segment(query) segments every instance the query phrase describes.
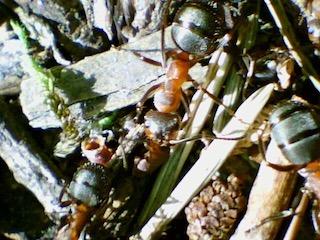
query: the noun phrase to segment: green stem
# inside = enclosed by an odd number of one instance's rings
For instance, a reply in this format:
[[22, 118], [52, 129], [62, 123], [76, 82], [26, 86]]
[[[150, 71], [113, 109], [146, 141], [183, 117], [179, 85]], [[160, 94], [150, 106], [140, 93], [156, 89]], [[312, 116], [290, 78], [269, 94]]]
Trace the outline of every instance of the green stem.
[[[30, 55], [29, 54], [27, 59], [29, 66], [26, 70], [30, 75], [41, 82], [44, 87], [46, 91], [47, 98], [51, 109], [58, 117], [62, 123], [63, 132], [66, 137], [71, 139], [78, 140], [79, 136], [79, 133], [75, 124], [75, 120], [70, 116], [70, 112], [67, 105], [65, 104], [64, 99], [55, 92], [55, 88], [54, 86], [55, 82], [55, 78], [50, 70], [44, 69], [35, 58]], [[11, 20], [10, 23], [14, 31], [17, 35], [22, 43], [24, 47], [27, 52], [31, 48], [28, 37], [28, 33], [25, 27], [15, 20]]]

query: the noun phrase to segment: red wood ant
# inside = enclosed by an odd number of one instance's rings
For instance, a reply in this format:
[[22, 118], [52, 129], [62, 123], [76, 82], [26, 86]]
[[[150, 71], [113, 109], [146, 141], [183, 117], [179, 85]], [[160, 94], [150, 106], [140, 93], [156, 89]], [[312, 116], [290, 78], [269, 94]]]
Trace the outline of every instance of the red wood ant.
[[[320, 142], [320, 118], [316, 111], [307, 103], [300, 101], [287, 101], [279, 104], [271, 114], [269, 120], [271, 127], [271, 137], [275, 142], [282, 153], [291, 164], [289, 165], [280, 165], [267, 162], [268, 165], [279, 171], [299, 170], [298, 173], [305, 178], [304, 188], [313, 199], [314, 204], [313, 213], [313, 221], [317, 234], [320, 234], [319, 228], [320, 218], [319, 211], [320, 207], [319, 203], [320, 199], [320, 154], [319, 150]], [[266, 222], [270, 219], [266, 219], [262, 222]], [[293, 211], [290, 215], [295, 214]]]
[[[147, 171], [148, 168], [151, 172], [162, 162], [169, 157], [170, 145], [168, 140], [173, 140], [176, 136], [177, 131], [181, 126], [180, 118], [176, 113], [182, 102], [187, 112], [189, 111], [187, 102], [182, 89], [183, 84], [188, 81], [192, 82], [196, 87], [201, 89], [217, 102], [223, 105], [219, 99], [208, 92], [192, 80], [189, 74], [190, 68], [202, 58], [215, 50], [217, 46], [223, 44], [222, 37], [226, 35], [231, 29], [233, 24], [230, 13], [220, 2], [208, 3], [199, 1], [194, 3], [188, 2], [182, 5], [175, 17], [174, 23], [172, 27], [172, 37], [174, 42], [181, 52], [175, 51], [164, 51], [164, 29], [169, 8], [171, 1], [168, 1], [164, 13], [164, 18], [161, 30], [161, 41], [162, 63], [146, 58], [135, 52], [135, 54], [143, 60], [149, 63], [166, 68], [165, 74], [166, 78], [164, 82], [151, 87], [137, 104], [137, 120], [141, 114], [142, 107], [147, 99], [154, 93], [153, 102], [157, 111], [150, 111], [145, 116], [146, 131], [148, 155], [137, 165], [138, 169]], [[171, 57], [171, 61], [167, 67], [166, 58]], [[159, 132], [168, 132], [165, 134], [159, 134]]]
[[[67, 189], [67, 192], [71, 200], [66, 201], [61, 203], [62, 206], [66, 206], [75, 203], [75, 208], [74, 213], [69, 216], [67, 229], [63, 229], [64, 231], [58, 233], [57, 239], [62, 237], [58, 234], [62, 234], [65, 230], [69, 235], [71, 240], [77, 240], [79, 237], [82, 231], [92, 215], [95, 209], [102, 204], [108, 196], [111, 185], [112, 177], [113, 175], [109, 168], [105, 167], [112, 155], [112, 152], [107, 148], [103, 137], [95, 137], [84, 140], [82, 143], [82, 151], [89, 161], [78, 168], [73, 177]], [[59, 198], [62, 199], [64, 191]]]
[[[154, 106], [160, 112], [170, 113], [178, 111], [181, 101], [184, 103], [183, 94], [181, 87], [187, 81], [193, 81], [188, 73], [191, 67], [202, 58], [211, 53], [219, 46], [223, 45], [222, 37], [229, 32], [233, 25], [230, 12], [224, 8], [222, 3], [218, 2], [211, 3], [197, 2], [188, 2], [183, 4], [175, 16], [174, 22], [172, 26], [172, 38], [176, 46], [183, 52], [171, 51], [164, 52], [164, 28], [166, 24], [168, 11], [171, 1], [168, 1], [164, 12], [163, 21], [161, 28], [161, 41], [162, 63], [146, 58], [135, 52], [135, 54], [148, 63], [166, 68], [166, 78], [165, 82], [154, 86], [150, 88], [137, 105], [137, 109], [141, 111], [141, 107], [151, 94], [154, 93]], [[173, 59], [167, 67], [167, 57], [171, 57]], [[228, 34], [227, 40], [229, 39], [232, 34]]]

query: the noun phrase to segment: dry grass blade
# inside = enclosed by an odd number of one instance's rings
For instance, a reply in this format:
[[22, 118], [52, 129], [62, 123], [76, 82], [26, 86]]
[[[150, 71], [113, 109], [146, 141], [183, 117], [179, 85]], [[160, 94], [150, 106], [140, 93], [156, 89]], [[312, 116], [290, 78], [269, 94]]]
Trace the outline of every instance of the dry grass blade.
[[[175, 185], [181, 170], [189, 154], [194, 143], [194, 141], [190, 141], [185, 144], [180, 144], [175, 147], [168, 162], [161, 170], [158, 176], [151, 193], [148, 198], [148, 199], [138, 220], [138, 225], [142, 226], [166, 199], [169, 195]], [[193, 97], [190, 107], [190, 112], [194, 114], [193, 121], [180, 132], [179, 138], [187, 138], [197, 136], [205, 123], [207, 117], [213, 106], [214, 102], [211, 98], [206, 95], [200, 89]], [[205, 81], [202, 85], [206, 86], [208, 91], [215, 95], [218, 95], [230, 68], [232, 61], [231, 55], [224, 52], [219, 48], [213, 55], [210, 61], [209, 68]]]
[[[142, 229], [137, 237], [144, 240], [151, 239], [161, 231], [180, 211], [190, 200], [209, 180], [224, 162], [239, 140], [226, 140], [216, 139], [210, 144], [208, 148], [203, 151], [199, 159], [192, 168], [181, 181], [173, 191], [164, 204], [159, 208], [155, 214]], [[221, 133], [222, 136], [235, 137], [243, 136], [246, 132], [264, 106], [267, 102], [273, 91], [274, 84], [270, 84], [258, 90], [253, 94], [241, 105], [236, 113], [236, 115], [244, 121], [240, 121], [234, 118], [230, 121]]]
[[[237, 70], [233, 67], [227, 80], [222, 101], [226, 107], [234, 110], [240, 103], [240, 99], [242, 95], [242, 91], [244, 83], [244, 81], [236, 71]], [[220, 105], [217, 110], [214, 117], [213, 126], [213, 131], [219, 133], [224, 127], [231, 118], [232, 117], [225, 108], [224, 106]]]

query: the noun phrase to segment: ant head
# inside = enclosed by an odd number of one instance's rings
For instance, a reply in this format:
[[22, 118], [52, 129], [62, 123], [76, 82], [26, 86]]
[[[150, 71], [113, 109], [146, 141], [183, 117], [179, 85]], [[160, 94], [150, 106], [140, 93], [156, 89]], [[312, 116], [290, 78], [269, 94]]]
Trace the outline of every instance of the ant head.
[[181, 120], [179, 116], [177, 114], [173, 113], [164, 113], [152, 110], [151, 110], [145, 114], [145, 122], [147, 137], [159, 141], [174, 139], [179, 128]]

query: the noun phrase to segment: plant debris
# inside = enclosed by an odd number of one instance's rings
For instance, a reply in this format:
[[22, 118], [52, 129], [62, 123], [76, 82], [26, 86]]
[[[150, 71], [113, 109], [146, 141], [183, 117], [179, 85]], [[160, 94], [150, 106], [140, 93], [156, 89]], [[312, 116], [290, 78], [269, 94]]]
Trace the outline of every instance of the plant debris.
[[[12, 197], [4, 189], [14, 189], [14, 181], [4, 181], [1, 190], [12, 218], [0, 228], [0, 237], [23, 239], [157, 239], [292, 239], [301, 235], [308, 239], [318, 235], [319, 209], [318, 198], [318, 161], [303, 156], [318, 156], [316, 147], [306, 141], [319, 142], [320, 91], [319, 62], [319, 4], [316, 0], [207, 1], [200, 0], [150, 1], [87, 1], [33, 1], [8, 0], [0, 2], [0, 157], [12, 173], [16, 181], [32, 193], [43, 208], [36, 206], [34, 211], [30, 211], [41, 219], [33, 232], [28, 224], [22, 227], [11, 209], [21, 208], [21, 200], [9, 201]], [[308, 108], [306, 115], [301, 104], [295, 110], [281, 109], [277, 103], [288, 100], [299, 102]], [[289, 207], [303, 186], [303, 196], [297, 209]], [[298, 159], [292, 157], [294, 144], [300, 145]], [[274, 122], [268, 115], [276, 113], [276, 109], [283, 111]], [[26, 198], [24, 206], [33, 206], [32, 199]], [[309, 211], [308, 200], [312, 200], [315, 211]], [[244, 175], [238, 166], [250, 166]], [[4, 224], [6, 217], [0, 210], [0, 222]], [[229, 176], [225, 182], [223, 176], [226, 169]], [[275, 126], [280, 137], [274, 135]], [[180, 214], [184, 208], [187, 216]]]

